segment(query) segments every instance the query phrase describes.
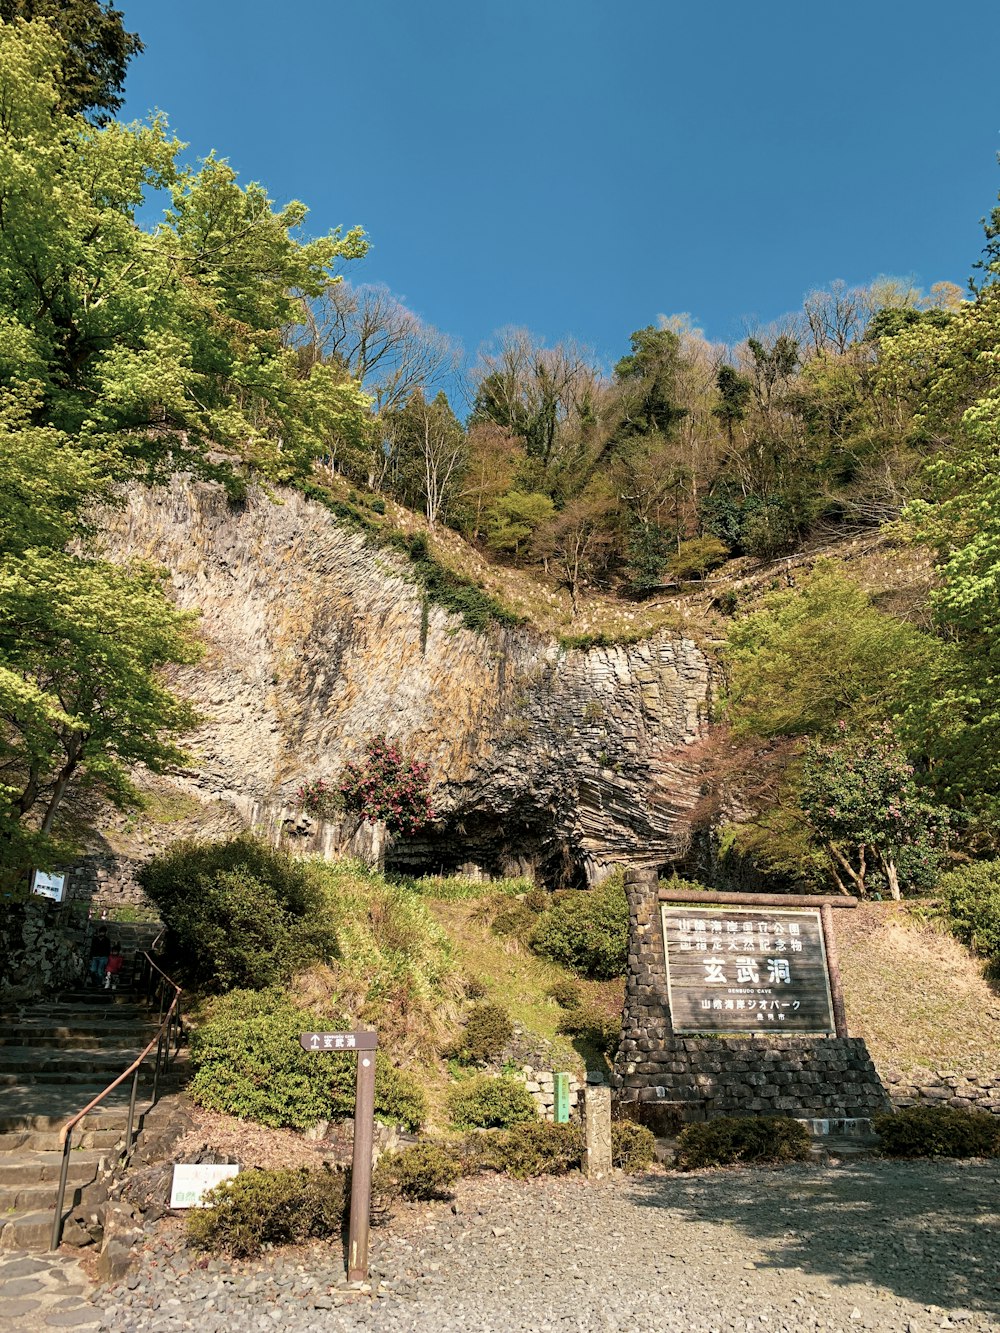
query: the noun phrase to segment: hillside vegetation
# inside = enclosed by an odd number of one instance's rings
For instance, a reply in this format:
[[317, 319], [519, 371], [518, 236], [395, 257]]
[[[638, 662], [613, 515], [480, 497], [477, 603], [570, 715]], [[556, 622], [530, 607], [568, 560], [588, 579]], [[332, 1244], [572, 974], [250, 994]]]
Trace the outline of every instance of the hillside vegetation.
[[361, 228], [310, 237], [303, 203], [279, 205], [215, 154], [193, 167], [162, 116], [129, 126], [114, 119], [128, 62], [142, 47], [112, 9], [92, 33], [74, 6], [46, 6], [52, 17], [24, 21], [17, 6], [0, 26], [0, 191], [0, 769], [0, 870], [4, 889], [23, 888], [28, 868], [71, 860], [80, 835], [65, 816], [68, 792], [126, 807], [140, 803], [133, 775], [176, 771], [196, 716], [169, 684], [200, 659], [197, 617], [174, 606], [163, 569], [101, 559], [97, 515], [138, 480], [155, 485], [179, 472], [219, 480], [237, 510], [252, 484], [295, 487], [375, 545], [399, 553], [422, 596], [485, 637], [527, 620], [578, 648], [669, 630], [696, 638], [718, 655], [715, 723], [699, 752], [705, 785], [692, 830], [718, 882], [757, 880], [892, 899], [932, 891], [944, 873], [971, 874], [946, 896], [971, 938], [992, 938], [1000, 822], [1000, 376], [1000, 207], [990, 212], [969, 292], [948, 281], [924, 289], [884, 274], [854, 287], [836, 279], [804, 296], [801, 309], [729, 347], [710, 342], [686, 315], [621, 330], [620, 355], [608, 366], [570, 338], [548, 347], [522, 328], [504, 328], [462, 370], [456, 347], [384, 289], [349, 280], [369, 244]]

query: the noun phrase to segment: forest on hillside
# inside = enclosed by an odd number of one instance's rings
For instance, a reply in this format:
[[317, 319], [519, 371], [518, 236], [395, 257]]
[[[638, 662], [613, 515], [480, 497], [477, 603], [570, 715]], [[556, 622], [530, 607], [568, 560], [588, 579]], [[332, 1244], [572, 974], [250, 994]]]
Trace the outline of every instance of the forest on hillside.
[[[384, 513], [387, 500], [423, 515], [429, 533], [449, 527], [489, 560], [527, 568], [569, 593], [574, 611], [594, 593], [632, 601], [661, 597], [747, 556], [761, 562], [861, 533], [926, 550], [935, 570], [930, 596], [901, 615], [880, 606], [841, 564], [827, 560], [749, 608], [730, 595], [723, 700], [702, 817], [721, 831], [722, 850], [812, 885], [894, 895], [931, 888], [949, 866], [989, 867], [981, 892], [1000, 907], [994, 858], [1000, 833], [1000, 206], [989, 212], [968, 288], [882, 277], [857, 288], [836, 280], [806, 295], [801, 310], [731, 347], [710, 343], [687, 317], [662, 318], [622, 335], [621, 357], [609, 368], [572, 340], [548, 348], [523, 329], [504, 329], [471, 359], [382, 287], [351, 278], [368, 245], [361, 229], [309, 238], [304, 204], [275, 205], [261, 184], [243, 185], [222, 156], [190, 166], [164, 118], [128, 125], [115, 118], [128, 64], [142, 44], [100, 0], [0, 0], [0, 784], [0, 864], [10, 880], [66, 854], [71, 832], [59, 823], [66, 791], [86, 785], [120, 803], [136, 800], [129, 773], [139, 763], [156, 773], [180, 762], [193, 711], [165, 686], [162, 668], [198, 660], [197, 625], [171, 604], [159, 569], [106, 563], [93, 546], [95, 514], [131, 480], [155, 484], [180, 471], [221, 481], [238, 507], [251, 483], [297, 486], [351, 520]], [[161, 221], [143, 222], [149, 200], [167, 200]]]

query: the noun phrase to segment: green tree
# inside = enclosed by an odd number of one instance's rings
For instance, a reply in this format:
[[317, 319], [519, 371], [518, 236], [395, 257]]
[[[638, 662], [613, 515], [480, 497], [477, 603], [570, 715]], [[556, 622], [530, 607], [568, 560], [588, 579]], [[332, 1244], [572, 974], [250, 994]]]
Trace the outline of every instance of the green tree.
[[898, 901], [903, 891], [931, 888], [947, 845], [948, 820], [945, 813], [926, 800], [917, 785], [912, 765], [889, 726], [884, 724], [862, 734], [852, 733], [844, 726], [834, 744], [810, 743], [801, 766], [800, 802], [814, 836], [829, 856], [831, 872], [840, 890], [866, 896], [874, 878]]
[[[161, 466], [210, 466], [206, 452], [221, 449], [283, 478], [303, 472], [341, 436], [362, 438], [370, 428], [367, 401], [355, 384], [330, 365], [303, 366], [282, 340], [282, 328], [302, 314], [301, 298], [319, 293], [334, 278], [333, 263], [365, 252], [360, 230], [303, 241], [296, 238], [307, 210], [296, 202], [276, 211], [261, 185], [240, 186], [229, 164], [211, 157], [197, 171], [177, 166], [178, 145], [160, 118], [146, 126], [96, 128], [60, 111], [58, 72], [62, 46], [46, 23], [0, 25], [0, 372], [4, 382], [32, 386], [37, 395], [34, 419], [77, 437], [81, 447], [115, 458], [123, 452]], [[172, 203], [163, 223], [151, 233], [136, 224], [137, 211], [150, 190], [168, 190]]]
[[631, 352], [616, 363], [615, 375], [621, 390], [620, 408], [622, 417], [618, 430], [619, 437], [656, 432], [667, 435], [686, 412], [677, 401], [676, 382], [679, 368], [680, 340], [675, 331], [648, 326], [631, 334]]
[[515, 557], [538, 528], [553, 518], [555, 511], [554, 503], [547, 495], [513, 490], [497, 500], [487, 514], [487, 539], [490, 547], [497, 550], [510, 551]]
[[158, 671], [169, 663], [192, 663], [199, 655], [189, 617], [177, 611], [165, 597], [158, 572], [138, 567], [127, 569], [57, 550], [34, 549], [7, 556], [0, 564], [0, 772], [5, 806], [0, 828], [0, 864], [17, 872], [25, 852], [32, 850], [43, 860], [50, 855], [56, 817], [71, 784], [84, 777], [106, 797], [120, 804], [135, 795], [127, 773], [138, 762], [158, 773], [185, 758], [175, 739], [195, 722], [194, 710], [169, 692]]
[[798, 588], [769, 594], [762, 609], [733, 624], [726, 652], [729, 676], [727, 708], [737, 734], [767, 737], [790, 736], [832, 737], [843, 720], [856, 729], [896, 717], [918, 726], [919, 702], [933, 691], [943, 669], [944, 649], [931, 635], [878, 611], [868, 594], [833, 561], [821, 561]]
[[0, 0], [0, 20], [12, 24], [19, 20], [44, 20], [55, 30], [64, 45], [56, 74], [59, 88], [59, 110], [70, 114], [86, 112], [95, 123], [103, 124], [120, 109], [127, 67], [132, 57], [144, 49], [137, 34], [125, 31], [122, 12], [99, 0]]
[[927, 698], [939, 781], [955, 802], [965, 802], [995, 820], [1000, 789], [1000, 378], [996, 348], [1000, 345], [1000, 286], [989, 285], [975, 304], [959, 313], [941, 336], [943, 353], [927, 397], [929, 407], [922, 420], [945, 421], [960, 410], [948, 447], [928, 465], [926, 497], [913, 501], [903, 513], [912, 535], [935, 550], [938, 584], [929, 597], [936, 623], [954, 646], [944, 687]]

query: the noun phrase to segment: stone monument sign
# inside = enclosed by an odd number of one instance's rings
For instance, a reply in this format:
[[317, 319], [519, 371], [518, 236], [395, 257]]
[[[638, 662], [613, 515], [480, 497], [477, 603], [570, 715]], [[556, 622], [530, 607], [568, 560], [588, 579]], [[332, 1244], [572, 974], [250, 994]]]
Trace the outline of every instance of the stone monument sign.
[[724, 1115], [787, 1115], [811, 1119], [865, 1118], [888, 1107], [888, 1099], [863, 1040], [849, 1035], [838, 965], [834, 920], [837, 910], [856, 906], [854, 899], [681, 891], [660, 884], [655, 870], [636, 868], [625, 873], [630, 922], [622, 1032], [612, 1079], [621, 1112], [664, 1133], [684, 1122]]
[[661, 907], [669, 1006], [674, 1034], [777, 1032], [834, 1034], [836, 1030], [821, 914], [818, 909], [793, 910], [775, 907], [672, 906], [664, 903]]

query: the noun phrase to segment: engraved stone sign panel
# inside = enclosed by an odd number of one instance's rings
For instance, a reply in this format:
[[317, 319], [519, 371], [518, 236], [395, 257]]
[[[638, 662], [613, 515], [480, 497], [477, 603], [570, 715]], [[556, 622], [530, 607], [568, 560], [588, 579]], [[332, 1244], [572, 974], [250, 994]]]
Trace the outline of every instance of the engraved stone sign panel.
[[661, 909], [671, 1021], [674, 1033], [835, 1033], [835, 1025], [820, 910], [810, 909], [714, 907], [691, 904], [676, 907], [664, 904]]

